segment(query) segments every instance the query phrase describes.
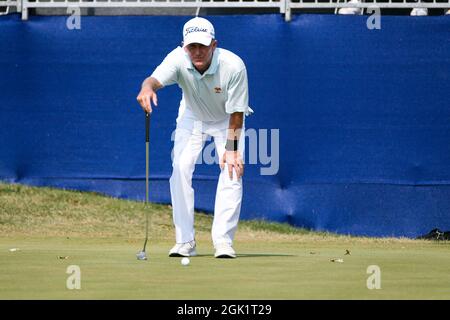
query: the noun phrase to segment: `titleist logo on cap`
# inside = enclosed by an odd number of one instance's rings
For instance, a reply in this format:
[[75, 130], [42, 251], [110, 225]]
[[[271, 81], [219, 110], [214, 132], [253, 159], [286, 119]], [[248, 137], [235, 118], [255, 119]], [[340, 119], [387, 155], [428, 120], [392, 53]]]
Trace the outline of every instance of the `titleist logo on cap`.
[[209, 31], [205, 28], [193, 27], [188, 27], [186, 30], [185, 35], [187, 35], [194, 32], [207, 32]]

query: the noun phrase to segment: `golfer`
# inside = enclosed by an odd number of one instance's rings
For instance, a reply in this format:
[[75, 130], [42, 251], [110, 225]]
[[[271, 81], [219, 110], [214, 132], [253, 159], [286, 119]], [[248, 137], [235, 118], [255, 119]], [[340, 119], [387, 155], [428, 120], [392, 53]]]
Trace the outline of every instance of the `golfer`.
[[170, 180], [170, 187], [176, 238], [176, 244], [169, 252], [170, 257], [187, 257], [196, 255], [196, 248], [194, 224], [194, 191], [192, 187], [192, 177], [196, 161], [203, 148], [205, 140], [209, 137], [213, 137], [217, 154], [219, 158], [220, 172], [216, 193], [212, 237], [216, 258], [235, 258], [236, 254], [232, 246], [239, 219], [243, 190], [242, 177], [244, 173], [243, 157], [245, 136], [244, 131], [245, 116], [253, 113], [248, 104], [248, 84], [246, 67], [242, 60], [232, 52], [218, 47], [213, 25], [204, 18], [197, 17], [190, 20], [184, 25], [182, 47], [178, 47], [168, 54], [164, 60], [144, 82], [137, 99], [145, 112], [152, 113], [152, 105], [157, 105], [157, 90], [176, 83], [182, 90], [183, 94], [180, 104], [175, 135], [173, 161], [173, 171]]

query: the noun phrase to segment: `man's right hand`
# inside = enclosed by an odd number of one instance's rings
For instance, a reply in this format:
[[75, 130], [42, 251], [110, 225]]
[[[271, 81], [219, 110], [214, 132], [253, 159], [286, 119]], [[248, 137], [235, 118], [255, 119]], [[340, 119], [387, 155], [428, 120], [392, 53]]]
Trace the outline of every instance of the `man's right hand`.
[[157, 97], [156, 93], [153, 89], [148, 86], [143, 86], [138, 96], [137, 95], [137, 100], [145, 112], [150, 113], [152, 112], [152, 102], [156, 107], [157, 105]]
[[144, 81], [141, 87], [141, 91], [137, 97], [137, 100], [143, 109], [147, 113], [152, 113], [152, 102], [157, 107], [157, 98], [156, 91], [163, 87], [161, 83], [156, 79], [152, 77], [147, 77]]

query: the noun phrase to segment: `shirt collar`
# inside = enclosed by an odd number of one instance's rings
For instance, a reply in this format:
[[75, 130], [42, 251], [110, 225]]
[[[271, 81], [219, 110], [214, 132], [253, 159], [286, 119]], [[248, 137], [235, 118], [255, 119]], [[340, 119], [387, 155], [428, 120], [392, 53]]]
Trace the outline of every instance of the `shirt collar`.
[[217, 47], [214, 51], [212, 59], [211, 64], [204, 74], [213, 74], [217, 71], [218, 63], [218, 50]]

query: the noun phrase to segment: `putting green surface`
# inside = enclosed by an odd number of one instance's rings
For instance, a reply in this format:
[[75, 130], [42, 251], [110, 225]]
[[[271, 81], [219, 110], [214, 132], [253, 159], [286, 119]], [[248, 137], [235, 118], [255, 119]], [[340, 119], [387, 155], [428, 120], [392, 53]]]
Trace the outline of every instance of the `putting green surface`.
[[[450, 299], [450, 257], [448, 245], [418, 242], [365, 244], [357, 243], [323, 243], [257, 242], [236, 244], [238, 259], [215, 259], [209, 242], [198, 243], [198, 256], [192, 258], [189, 266], [182, 266], [179, 258], [168, 258], [167, 253], [172, 243], [149, 243], [147, 251], [150, 260], [138, 261], [135, 256], [141, 245], [135, 241], [112, 239], [42, 238], [21, 238], [0, 238], [0, 299], [7, 299]], [[67, 289], [67, 279], [72, 275], [65, 272], [70, 265], [77, 265], [81, 270], [80, 281], [81, 289]], [[367, 273], [369, 265], [377, 265], [380, 269], [381, 288], [368, 290], [367, 279], [372, 275]], [[340, 258], [344, 262], [331, 262]], [[345, 254], [348, 249], [351, 255]]]
[[[173, 300], [202, 299], [450, 299], [450, 243], [421, 241], [402, 238], [365, 238], [310, 231], [283, 224], [268, 223], [263, 221], [240, 221], [234, 245], [238, 255], [237, 259], [214, 259], [211, 241], [212, 215], [196, 213], [195, 224], [198, 256], [192, 258], [189, 266], [181, 266], [181, 258], [168, 258], [168, 251], [174, 243], [174, 233], [170, 206], [115, 199], [98, 194], [0, 183], [0, 299], [169, 299]], [[135, 254], [142, 249], [146, 214], [150, 216], [149, 226], [148, 261], [138, 261]], [[81, 289], [67, 289], [67, 283], [74, 286], [76, 273], [67, 273], [69, 266], [78, 266]], [[374, 273], [370, 266], [377, 266], [378, 270]]]

